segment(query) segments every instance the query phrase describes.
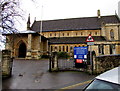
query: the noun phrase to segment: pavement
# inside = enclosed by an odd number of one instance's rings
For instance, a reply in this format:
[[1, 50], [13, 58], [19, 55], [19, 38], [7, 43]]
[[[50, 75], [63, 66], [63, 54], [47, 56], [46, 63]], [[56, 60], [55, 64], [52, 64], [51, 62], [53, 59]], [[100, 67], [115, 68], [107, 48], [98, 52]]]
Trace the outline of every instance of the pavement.
[[96, 76], [94, 75], [89, 75], [88, 73], [76, 71], [71, 71], [55, 72], [50, 72], [48, 71], [49, 65], [49, 60], [45, 60], [47, 59], [43, 60], [14, 60], [13, 63], [13, 67], [12, 76], [11, 78], [3, 79], [2, 84], [2, 88], [5, 89], [37, 89], [65, 89], [82, 89]]

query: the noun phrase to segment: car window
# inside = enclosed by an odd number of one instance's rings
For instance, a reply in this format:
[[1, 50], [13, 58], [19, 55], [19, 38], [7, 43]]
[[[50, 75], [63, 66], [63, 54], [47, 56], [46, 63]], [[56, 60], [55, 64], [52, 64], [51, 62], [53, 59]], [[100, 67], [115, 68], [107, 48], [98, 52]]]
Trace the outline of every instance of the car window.
[[119, 85], [108, 82], [96, 79], [97, 80], [95, 80], [87, 87], [85, 91], [92, 90], [90, 89], [103, 90], [107, 90], [107, 89], [116, 91], [120, 91], [120, 86]]

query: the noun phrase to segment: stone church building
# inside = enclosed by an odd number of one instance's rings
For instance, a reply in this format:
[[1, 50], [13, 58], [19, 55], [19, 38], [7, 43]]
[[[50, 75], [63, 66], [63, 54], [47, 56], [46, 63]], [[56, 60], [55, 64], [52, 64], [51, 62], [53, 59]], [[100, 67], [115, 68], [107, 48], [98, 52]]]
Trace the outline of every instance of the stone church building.
[[120, 54], [120, 20], [118, 17], [118, 15], [113, 15], [101, 16], [100, 14], [100, 10], [98, 10], [97, 14], [98, 15], [94, 17], [90, 17], [72, 18], [64, 19], [52, 20], [34, 21], [34, 22], [31, 27], [30, 24], [30, 15], [28, 18], [27, 26], [27, 30], [14, 34], [4, 34], [6, 37], [6, 49], [10, 49], [12, 52], [12, 56], [16, 58], [35, 59], [39, 59], [41, 55], [46, 55], [48, 51], [50, 52], [55, 51], [55, 49], [59, 52], [66, 52], [69, 54], [71, 49], [72, 51], [74, 48], [75, 47], [88, 46], [86, 40], [86, 39], [90, 33], [93, 38], [94, 38], [94, 45], [90, 46], [92, 47], [92, 51], [95, 51], [96, 55], [97, 56], [101, 55]]

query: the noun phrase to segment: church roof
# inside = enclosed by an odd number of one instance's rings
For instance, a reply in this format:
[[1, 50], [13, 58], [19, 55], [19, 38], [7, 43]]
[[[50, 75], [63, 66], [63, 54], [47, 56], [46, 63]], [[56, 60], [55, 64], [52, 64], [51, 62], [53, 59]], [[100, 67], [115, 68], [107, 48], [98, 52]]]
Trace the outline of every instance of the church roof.
[[[87, 43], [86, 40], [87, 37], [62, 37], [58, 38], [49, 38], [50, 45], [51, 44], [84, 44], [82, 43], [86, 44]], [[100, 36], [93, 36], [94, 40], [97, 41], [106, 41], [106, 39], [104, 37]]]
[[[120, 23], [120, 21], [118, 17], [116, 16], [118, 15], [111, 15], [109, 16], [101, 16], [101, 18], [95, 17], [91, 17], [75, 18], [66, 19], [52, 20], [46, 20], [42, 21], [42, 32], [57, 31], [72, 30], [96, 30], [101, 29], [101, 25], [103, 22], [106, 23]], [[41, 21], [35, 21], [32, 26], [31, 28], [34, 32], [35, 31], [39, 32], [40, 30]]]

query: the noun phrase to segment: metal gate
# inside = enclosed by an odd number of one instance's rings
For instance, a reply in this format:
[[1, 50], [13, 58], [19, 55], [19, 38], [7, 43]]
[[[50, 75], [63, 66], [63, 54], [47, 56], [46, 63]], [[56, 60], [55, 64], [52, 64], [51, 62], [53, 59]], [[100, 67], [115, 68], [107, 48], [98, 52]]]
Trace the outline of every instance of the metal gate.
[[57, 52], [53, 52], [53, 54], [52, 52], [50, 56], [49, 67], [49, 71], [66, 71], [64, 70], [68, 71], [66, 70], [77, 71], [85, 71], [90, 68], [88, 67], [92, 65], [89, 64], [89, 57], [85, 60], [78, 59], [78, 60], [73, 58], [73, 55], [67, 58], [59, 58], [58, 53]]
[[69, 59], [58, 59], [58, 69], [61, 70], [73, 70], [75, 67], [75, 62], [73, 58]]
[[85, 71], [87, 68], [87, 64], [85, 60], [83, 63], [76, 63], [76, 60], [73, 58], [69, 59], [58, 59], [58, 67], [59, 71]]

